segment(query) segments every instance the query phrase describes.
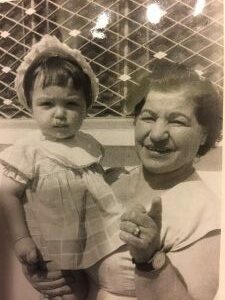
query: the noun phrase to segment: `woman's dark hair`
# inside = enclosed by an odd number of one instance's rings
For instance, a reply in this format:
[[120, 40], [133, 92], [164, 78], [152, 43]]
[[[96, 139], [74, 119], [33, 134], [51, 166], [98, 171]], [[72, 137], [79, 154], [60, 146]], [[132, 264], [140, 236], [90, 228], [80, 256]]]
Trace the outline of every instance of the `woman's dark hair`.
[[207, 136], [205, 144], [200, 146], [197, 155], [202, 156], [208, 152], [211, 147], [215, 146], [216, 142], [221, 140], [222, 120], [222, 98], [215, 86], [208, 80], [198, 75], [196, 71], [194, 71], [182, 64], [166, 62], [156, 62], [152, 67], [147, 79], [145, 78], [140, 85], [144, 84], [145, 95], [142, 98], [140, 102], [136, 104], [134, 111], [134, 116], [137, 117], [140, 113], [148, 95], [151, 90], [168, 91], [184, 88], [186, 90], [187, 98], [194, 102], [196, 118], [199, 124], [205, 128]]
[[82, 69], [79, 65], [64, 58], [55, 56], [50, 56], [40, 60], [38, 63], [31, 65], [31, 68], [29, 68], [25, 76], [24, 83], [24, 91], [29, 107], [33, 106], [32, 105], [32, 93], [35, 80], [37, 76], [40, 72], [43, 72], [43, 78], [44, 76], [43, 84], [42, 88], [52, 85], [58, 85], [64, 87], [68, 85], [69, 78], [70, 80], [71, 78], [75, 89], [78, 90], [82, 89], [84, 93], [86, 102], [87, 109], [91, 105], [92, 99], [92, 95], [91, 82], [89, 77], [84, 73]]

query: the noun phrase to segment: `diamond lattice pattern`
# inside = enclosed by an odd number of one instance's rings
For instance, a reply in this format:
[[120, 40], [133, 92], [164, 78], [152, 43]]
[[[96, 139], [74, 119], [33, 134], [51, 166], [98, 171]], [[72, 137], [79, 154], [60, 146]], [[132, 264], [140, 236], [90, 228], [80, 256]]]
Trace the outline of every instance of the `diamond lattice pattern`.
[[70, 46], [79, 48], [91, 64], [100, 81], [100, 96], [89, 113], [90, 117], [126, 117], [124, 106], [126, 99], [128, 87], [133, 84], [137, 84], [135, 80], [137, 72], [144, 70], [149, 72], [152, 62], [157, 59], [165, 59], [177, 62], [182, 62], [192, 67], [203, 76], [207, 76], [221, 89], [223, 84], [223, 0], [207, 0], [202, 14], [194, 16], [193, 12], [197, 1], [191, 0], [177, 1], [173, 0], [157, 1], [165, 13], [158, 24], [151, 24], [146, 17], [147, 8], [151, 1], [137, 0], [75, 0], [35, 0], [15, 1], [11, 0], [0, 3], [1, 26], [0, 39], [0, 118], [29, 118], [31, 114], [18, 104], [14, 84], [16, 70], [32, 44], [39, 40], [43, 34], [47, 33], [55, 35]]

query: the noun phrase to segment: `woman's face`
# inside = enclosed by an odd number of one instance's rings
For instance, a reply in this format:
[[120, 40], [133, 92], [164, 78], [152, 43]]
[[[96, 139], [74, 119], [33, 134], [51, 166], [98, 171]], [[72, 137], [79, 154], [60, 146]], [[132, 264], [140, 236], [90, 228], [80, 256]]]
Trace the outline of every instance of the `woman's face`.
[[200, 145], [205, 143], [206, 135], [202, 127], [198, 122], [195, 115], [195, 107], [193, 102], [187, 96], [187, 91], [182, 90], [172, 91], [157, 91], [151, 90], [148, 95], [145, 103], [140, 114], [136, 120], [135, 137], [137, 153], [144, 167], [151, 173], [160, 174], [172, 172], [181, 168], [192, 164], [193, 159], [196, 155]]
[[42, 87], [43, 77], [42, 79], [42, 74], [38, 74], [35, 81], [32, 96], [32, 106], [33, 116], [44, 135], [49, 138], [58, 139], [63, 139], [73, 137], [80, 128], [83, 120], [86, 114], [86, 106], [84, 94], [82, 90], [77, 90], [73, 87], [72, 80], [68, 84], [67, 86], [63, 87], [55, 85], [51, 85], [46, 87]]

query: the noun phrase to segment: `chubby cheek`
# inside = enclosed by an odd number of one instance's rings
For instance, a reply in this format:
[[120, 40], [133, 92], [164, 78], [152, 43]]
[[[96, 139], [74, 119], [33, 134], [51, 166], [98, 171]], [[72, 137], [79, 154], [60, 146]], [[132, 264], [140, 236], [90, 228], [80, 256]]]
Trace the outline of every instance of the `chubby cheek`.
[[86, 116], [86, 111], [82, 110], [81, 111], [77, 111], [72, 113], [69, 113], [68, 116], [69, 122], [75, 126], [75, 127], [79, 127], [83, 124], [82, 123]]
[[40, 128], [41, 127], [47, 127], [51, 122], [51, 115], [49, 113], [41, 111], [35, 110], [37, 111], [33, 112], [33, 117], [36, 121]]
[[79, 130], [82, 125], [82, 121], [84, 120], [81, 119], [74, 119], [74, 120], [70, 122], [70, 127], [72, 131], [74, 131]]

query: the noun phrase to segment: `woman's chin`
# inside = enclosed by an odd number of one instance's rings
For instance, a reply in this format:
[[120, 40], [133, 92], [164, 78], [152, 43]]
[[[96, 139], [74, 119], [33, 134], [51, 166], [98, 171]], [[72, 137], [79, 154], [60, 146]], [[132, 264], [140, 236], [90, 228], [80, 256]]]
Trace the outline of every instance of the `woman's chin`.
[[176, 156], [175, 152], [159, 153], [161, 152], [146, 150], [147, 149], [142, 149], [142, 151], [138, 153], [139, 158], [141, 161], [143, 166], [152, 173], [156, 173], [157, 174], [170, 172], [178, 167], [176, 164]]

